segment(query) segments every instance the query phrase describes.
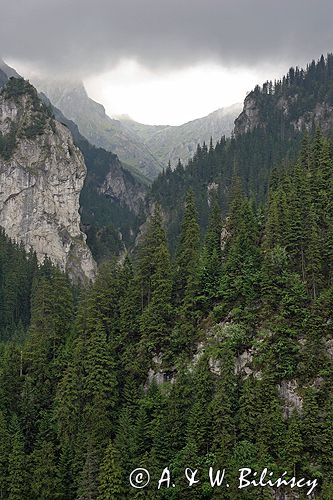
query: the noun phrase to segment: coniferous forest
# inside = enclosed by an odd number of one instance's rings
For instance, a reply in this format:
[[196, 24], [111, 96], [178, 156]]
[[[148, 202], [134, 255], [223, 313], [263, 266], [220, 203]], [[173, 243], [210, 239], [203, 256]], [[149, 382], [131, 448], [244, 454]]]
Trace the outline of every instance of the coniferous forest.
[[[231, 177], [228, 203], [221, 207], [220, 193], [212, 189], [205, 231], [198, 215], [201, 199], [189, 188], [181, 210], [180, 234], [171, 245], [167, 237], [165, 213], [157, 202], [136, 250], [122, 261], [101, 264], [96, 282], [87, 289], [74, 288], [66, 277], [47, 260], [42, 264], [1, 233], [0, 238], [1, 317], [0, 400], [0, 497], [12, 500], [89, 499], [248, 499], [289, 498], [290, 488], [237, 488], [240, 467], [271, 471], [275, 477], [317, 479], [315, 498], [326, 500], [333, 498], [333, 325], [333, 143], [318, 130], [313, 134], [304, 134], [295, 157], [271, 173], [266, 197], [253, 198], [237, 172]], [[141, 489], [130, 486], [130, 473], [139, 467], [150, 471], [150, 484]], [[228, 484], [212, 488], [208, 474], [209, 468], [226, 470]], [[197, 482], [190, 487], [184, 473], [185, 468], [198, 469]], [[165, 480], [158, 490], [159, 481], [166, 466], [171, 472], [170, 488]], [[293, 489], [299, 499], [307, 498], [308, 488]]]
[[158, 202], [168, 215], [166, 228], [169, 242], [174, 253], [177, 244], [182, 218], [182, 205], [179, 200], [184, 201], [188, 189], [192, 189], [195, 193], [201, 233], [207, 228], [209, 213], [206, 194], [214, 189], [224, 216], [227, 212], [231, 201], [231, 186], [235, 176], [239, 177], [244, 193], [258, 203], [263, 203], [267, 198], [269, 184], [274, 168], [282, 168], [286, 164], [295, 162], [301, 147], [304, 130], [313, 131], [319, 126], [325, 135], [331, 137], [333, 125], [331, 107], [333, 103], [333, 54], [328, 54], [326, 58], [322, 56], [318, 61], [312, 61], [305, 69], [293, 68], [280, 80], [268, 81], [261, 86], [257, 85], [253, 91], [249, 93], [245, 101], [249, 101], [254, 104], [254, 119], [251, 126], [247, 128], [247, 119], [245, 111], [235, 120], [235, 132], [230, 139], [223, 136], [216, 144], [199, 144], [193, 157], [186, 166], [179, 162], [166, 168], [153, 183], [150, 196], [153, 201]]

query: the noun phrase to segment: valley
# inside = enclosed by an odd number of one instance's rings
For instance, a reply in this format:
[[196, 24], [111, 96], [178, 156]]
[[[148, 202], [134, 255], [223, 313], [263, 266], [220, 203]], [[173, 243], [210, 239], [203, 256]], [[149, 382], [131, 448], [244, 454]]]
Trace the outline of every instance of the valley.
[[[140, 488], [132, 487], [135, 470], [144, 498], [151, 499], [302, 500], [311, 489], [318, 500], [333, 498], [333, 334], [332, 323], [333, 289], [333, 54], [326, 55], [302, 68], [291, 68], [281, 79], [257, 85], [245, 98], [242, 110], [236, 105], [177, 127], [140, 125], [127, 117], [109, 118], [102, 106], [89, 98], [82, 84], [36, 83], [37, 89], [4, 63], [0, 69], [0, 497], [12, 500], [32, 499], [101, 500], [140, 498]], [[200, 473], [209, 469], [223, 472], [220, 485], [211, 483], [220, 480]]]

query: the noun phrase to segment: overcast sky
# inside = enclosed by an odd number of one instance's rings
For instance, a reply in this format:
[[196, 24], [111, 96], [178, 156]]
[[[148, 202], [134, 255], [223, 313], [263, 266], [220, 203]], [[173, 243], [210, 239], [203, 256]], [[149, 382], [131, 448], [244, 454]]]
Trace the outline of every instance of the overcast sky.
[[330, 23], [333, 18], [333, 0], [84, 0], [1, 0], [0, 49], [3, 58], [27, 73], [32, 70], [45, 73], [51, 78], [72, 77], [83, 79], [90, 94], [105, 105], [109, 113], [127, 113], [144, 122], [179, 123], [243, 99], [246, 91], [251, 90], [255, 83], [278, 76], [292, 65], [303, 65], [310, 60], [333, 50], [333, 31]]

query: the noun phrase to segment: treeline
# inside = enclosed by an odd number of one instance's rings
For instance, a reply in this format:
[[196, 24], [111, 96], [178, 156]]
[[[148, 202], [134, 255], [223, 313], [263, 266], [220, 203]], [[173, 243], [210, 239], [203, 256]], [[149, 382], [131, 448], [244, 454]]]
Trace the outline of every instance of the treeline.
[[291, 67], [286, 76], [278, 80], [265, 82], [261, 87], [258, 84], [252, 92], [256, 95], [273, 95], [277, 96], [298, 94], [298, 98], [302, 99], [306, 98], [308, 102], [315, 103], [324, 99], [333, 105], [333, 86], [332, 82], [333, 72], [333, 54], [329, 53], [326, 57], [322, 56], [318, 61], [313, 60], [305, 69], [297, 67]]
[[[1, 245], [3, 283], [10, 284], [15, 253], [21, 256], [21, 277], [30, 276], [24, 296], [31, 297], [30, 308], [15, 295], [11, 312], [1, 324], [6, 335], [1, 345], [0, 378], [0, 497], [11, 499], [125, 499], [129, 498], [202, 499], [252, 499], [275, 498], [270, 488], [237, 490], [238, 468], [250, 467], [260, 472], [266, 466], [278, 478], [285, 470], [288, 477], [319, 479], [315, 497], [325, 500], [333, 497], [333, 432], [332, 305], [333, 165], [332, 144], [318, 132], [313, 140], [305, 136], [299, 160], [272, 175], [268, 202], [263, 208], [245, 195], [238, 177], [232, 180], [228, 217], [222, 218], [217, 192], [211, 194], [207, 230], [201, 239], [195, 195], [191, 190], [186, 195], [179, 239], [174, 257], [170, 252], [166, 236], [163, 211], [157, 206], [133, 260], [127, 257], [123, 263], [104, 264], [94, 285], [77, 296], [65, 276], [47, 262], [41, 266], [2, 236]], [[142, 490], [130, 487], [129, 474], [138, 466], [150, 470], [151, 484]], [[229, 487], [211, 488], [207, 474], [209, 467], [226, 468]], [[164, 467], [169, 467], [175, 487], [156, 489]], [[200, 482], [190, 488], [184, 476], [185, 467], [198, 468]], [[1, 307], [10, 295], [2, 292]], [[298, 498], [306, 498], [306, 490], [301, 490]]]

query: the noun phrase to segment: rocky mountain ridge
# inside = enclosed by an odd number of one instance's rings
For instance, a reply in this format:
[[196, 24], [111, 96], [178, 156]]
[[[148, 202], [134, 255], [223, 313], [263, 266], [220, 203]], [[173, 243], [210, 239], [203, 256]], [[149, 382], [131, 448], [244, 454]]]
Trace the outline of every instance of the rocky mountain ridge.
[[170, 160], [171, 168], [175, 167], [179, 159], [184, 165], [192, 158], [196, 151], [197, 145], [205, 142], [209, 144], [211, 138], [214, 145], [223, 135], [230, 137], [232, 133], [234, 125], [234, 121], [242, 110], [242, 104], [238, 103], [233, 105], [223, 108], [217, 110], [204, 117], [196, 119], [178, 126], [154, 126], [141, 124], [127, 118], [120, 119], [128, 128], [138, 134], [162, 165], [167, 166]]
[[[123, 167], [116, 154], [94, 146], [81, 134], [76, 124], [64, 116], [62, 112], [52, 104], [45, 94], [39, 92], [38, 96], [55, 119], [67, 128], [72, 135], [75, 144], [83, 155], [87, 170], [87, 174], [80, 195], [80, 212], [81, 218], [80, 223], [82, 231], [87, 234], [87, 242], [98, 261], [119, 253], [129, 246], [134, 239], [144, 213], [145, 199], [147, 188], [147, 181], [141, 174], [133, 169], [133, 174]], [[5, 84], [9, 77], [23, 78], [12, 68], [0, 60], [0, 79], [3, 72], [3, 84]]]
[[[324, 98], [321, 102], [317, 102], [312, 109], [305, 110], [289, 121], [295, 132], [301, 132], [305, 130], [310, 131], [315, 127], [320, 127], [324, 133], [328, 133], [331, 129], [333, 125], [333, 104], [326, 102]], [[261, 112], [261, 105], [256, 98], [255, 94], [251, 93], [245, 99], [242, 113], [238, 117], [235, 121], [235, 135], [245, 134], [252, 131], [258, 127], [265, 127], [267, 124]], [[275, 102], [276, 111], [280, 112], [286, 121], [290, 114], [290, 109], [294, 107], [298, 99], [297, 93], [295, 96], [282, 96]]]

